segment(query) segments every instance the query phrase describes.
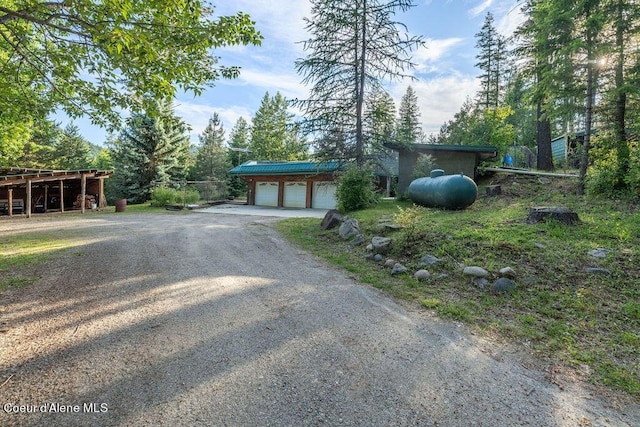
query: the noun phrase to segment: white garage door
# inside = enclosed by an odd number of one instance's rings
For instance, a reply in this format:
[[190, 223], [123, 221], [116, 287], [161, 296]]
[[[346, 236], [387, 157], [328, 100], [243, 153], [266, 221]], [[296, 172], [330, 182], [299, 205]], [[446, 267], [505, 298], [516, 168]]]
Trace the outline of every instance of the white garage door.
[[319, 209], [336, 209], [336, 200], [335, 196], [336, 190], [336, 184], [332, 182], [314, 182], [313, 192], [312, 199], [312, 207]]
[[278, 182], [256, 182], [255, 199], [255, 205], [260, 206], [277, 206], [278, 198]]
[[306, 182], [287, 182], [284, 184], [283, 205], [285, 207], [306, 208], [306, 194], [307, 186]]

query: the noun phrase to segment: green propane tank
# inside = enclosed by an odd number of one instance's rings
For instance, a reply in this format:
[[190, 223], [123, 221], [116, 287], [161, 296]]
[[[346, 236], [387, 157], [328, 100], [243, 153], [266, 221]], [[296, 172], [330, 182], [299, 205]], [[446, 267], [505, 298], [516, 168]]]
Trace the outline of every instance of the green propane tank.
[[444, 175], [444, 170], [440, 169], [436, 169], [431, 171], [430, 177], [419, 178], [411, 182], [408, 189], [409, 197], [414, 203], [428, 207], [437, 207], [449, 209], [463, 209], [473, 204], [477, 198], [478, 190], [477, 186], [473, 180], [464, 174], [450, 175]]

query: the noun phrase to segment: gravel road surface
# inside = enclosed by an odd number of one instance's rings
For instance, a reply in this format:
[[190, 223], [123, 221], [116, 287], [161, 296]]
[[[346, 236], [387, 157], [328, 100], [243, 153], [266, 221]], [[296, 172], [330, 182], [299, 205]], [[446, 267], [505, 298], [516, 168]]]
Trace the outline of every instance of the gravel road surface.
[[443, 321], [412, 304], [397, 302], [289, 244], [271, 227], [276, 218], [192, 212], [185, 214], [124, 214], [46, 217], [0, 222], [0, 235], [55, 228], [68, 230], [70, 238], [83, 243], [52, 258], [36, 272], [43, 278], [35, 285], [4, 292], [0, 297], [0, 425], [247, 426], [408, 426], [640, 426], [640, 409], [637, 401], [618, 399], [581, 383], [572, 373], [557, 369], [543, 369], [528, 357], [474, 335], [456, 322]]

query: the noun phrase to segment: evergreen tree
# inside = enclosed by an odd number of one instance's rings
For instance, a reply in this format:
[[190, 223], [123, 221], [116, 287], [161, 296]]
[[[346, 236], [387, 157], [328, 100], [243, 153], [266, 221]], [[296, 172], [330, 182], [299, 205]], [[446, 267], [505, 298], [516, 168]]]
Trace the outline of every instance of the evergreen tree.
[[[397, 11], [406, 11], [413, 6], [413, 0], [312, 0], [311, 18], [304, 18], [312, 38], [304, 42], [304, 48], [309, 54], [296, 62], [296, 69], [303, 77], [303, 83], [312, 84], [309, 99], [297, 101], [306, 118], [305, 131], [323, 136], [318, 142], [323, 146], [316, 151], [330, 158], [347, 158], [354, 155], [357, 164], [362, 165], [365, 158], [365, 102], [367, 94], [380, 88], [382, 79], [398, 77], [414, 66], [408, 56], [409, 50], [423, 44], [421, 37], [408, 36], [404, 25], [392, 19]], [[332, 151], [327, 150], [335, 143]]]
[[225, 132], [217, 112], [210, 118], [207, 126], [203, 132], [199, 137], [200, 144], [196, 150], [194, 169], [194, 178], [197, 180], [216, 180], [222, 182], [226, 181], [226, 176], [230, 165], [227, 158], [226, 148], [224, 146], [224, 138]]
[[61, 133], [54, 146], [52, 165], [55, 169], [71, 170], [86, 169], [90, 168], [92, 161], [91, 150], [88, 141], [81, 136], [78, 127], [73, 124], [68, 124]]
[[233, 128], [232, 128], [229, 140], [228, 160], [231, 167], [237, 166], [248, 160], [249, 154], [249, 146], [251, 134], [251, 128], [247, 122], [242, 116], [236, 122]]
[[293, 123], [293, 114], [287, 113], [288, 102], [279, 92], [272, 98], [267, 91], [262, 99], [261, 104], [253, 119], [251, 137], [249, 147], [254, 158], [258, 160], [279, 160], [283, 161], [300, 160], [307, 157], [306, 145], [299, 135], [298, 129]]
[[[240, 117], [236, 122], [231, 132], [228, 144], [227, 159], [231, 167], [235, 167], [246, 161], [250, 158], [249, 146], [251, 130], [250, 126], [244, 118]], [[247, 184], [244, 180], [237, 176], [229, 175], [228, 182], [229, 195], [236, 197], [246, 193], [247, 188]]]
[[184, 180], [188, 161], [189, 143], [188, 128], [181, 119], [175, 117], [169, 105], [162, 103], [157, 107], [159, 114], [152, 116], [140, 113], [134, 113], [126, 120], [126, 124], [118, 139], [114, 141], [113, 158], [115, 169], [114, 179], [119, 196], [129, 199], [134, 203], [141, 203], [149, 200], [153, 186], [159, 184], [168, 184], [172, 181], [179, 180]]
[[422, 132], [420, 125], [420, 111], [419, 111], [417, 95], [411, 86], [408, 87], [401, 100], [396, 128], [396, 142], [400, 144], [408, 146], [419, 142]]
[[364, 123], [364, 133], [367, 143], [367, 153], [373, 153], [385, 150], [383, 146], [386, 143], [392, 143], [394, 138], [396, 114], [396, 108], [393, 100], [389, 94], [385, 91], [381, 90], [373, 93], [367, 100]]
[[506, 59], [505, 44], [504, 38], [496, 30], [494, 26], [494, 17], [489, 11], [485, 18], [484, 24], [480, 32], [476, 34], [477, 39], [476, 48], [480, 49], [476, 57], [478, 61], [475, 65], [483, 72], [479, 77], [481, 81], [481, 88], [478, 94], [478, 105], [484, 108], [494, 108], [499, 106], [501, 96], [502, 84], [504, 69], [504, 63]]

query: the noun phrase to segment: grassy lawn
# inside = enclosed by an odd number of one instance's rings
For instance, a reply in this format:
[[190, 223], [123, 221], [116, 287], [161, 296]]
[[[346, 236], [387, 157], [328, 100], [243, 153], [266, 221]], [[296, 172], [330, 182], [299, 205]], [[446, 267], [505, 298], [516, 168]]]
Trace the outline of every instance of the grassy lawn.
[[[626, 202], [575, 197], [575, 181], [559, 178], [542, 183], [535, 177], [494, 177], [493, 183], [502, 184], [503, 195], [492, 198], [480, 197], [475, 204], [463, 211], [447, 211], [413, 206], [410, 202], [385, 201], [373, 208], [349, 215], [359, 220], [361, 231], [368, 240], [376, 234], [393, 238], [392, 250], [386, 256], [403, 263], [411, 273], [418, 269], [418, 260], [429, 253], [443, 261], [429, 269], [432, 278], [420, 283], [410, 274], [392, 277], [388, 268], [365, 259], [365, 245], [355, 247], [341, 240], [335, 230], [321, 231], [318, 219], [289, 219], [279, 223], [279, 230], [297, 244], [354, 274], [361, 281], [383, 290], [396, 297], [419, 301], [425, 309], [436, 311], [440, 316], [467, 323], [485, 334], [512, 342], [540, 357], [588, 372], [590, 380], [640, 397], [640, 206]], [[516, 289], [508, 294], [495, 294], [480, 289], [462, 274], [462, 265], [482, 267], [492, 273], [491, 284], [501, 268], [510, 267], [517, 271]], [[524, 222], [530, 208], [535, 206], [565, 206], [576, 210], [582, 222], [579, 226], [566, 226], [554, 221], [532, 225]], [[604, 260], [592, 257], [587, 252], [597, 248], [605, 248], [611, 251]], [[403, 228], [395, 231], [382, 227], [380, 219], [400, 224]], [[610, 274], [587, 273], [587, 266], [608, 269]], [[479, 195], [485, 194], [481, 185]]]

